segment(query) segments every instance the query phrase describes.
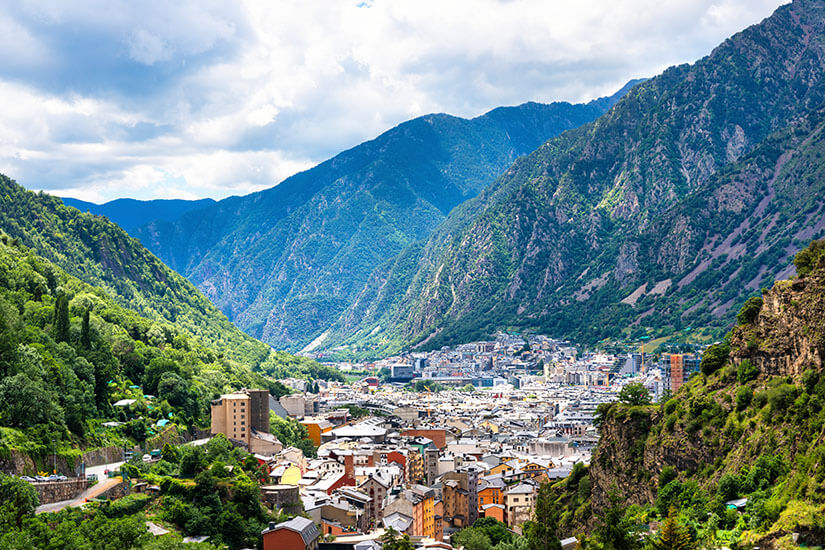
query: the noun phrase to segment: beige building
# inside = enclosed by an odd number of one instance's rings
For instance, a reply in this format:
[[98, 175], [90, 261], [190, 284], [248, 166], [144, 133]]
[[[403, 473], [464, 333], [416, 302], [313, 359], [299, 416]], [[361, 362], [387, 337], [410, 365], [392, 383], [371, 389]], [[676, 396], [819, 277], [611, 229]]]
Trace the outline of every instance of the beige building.
[[219, 399], [212, 402], [211, 411], [211, 431], [213, 435], [220, 433], [225, 434], [227, 438], [249, 444], [250, 438], [250, 410], [251, 400], [250, 396], [244, 393], [223, 394]]

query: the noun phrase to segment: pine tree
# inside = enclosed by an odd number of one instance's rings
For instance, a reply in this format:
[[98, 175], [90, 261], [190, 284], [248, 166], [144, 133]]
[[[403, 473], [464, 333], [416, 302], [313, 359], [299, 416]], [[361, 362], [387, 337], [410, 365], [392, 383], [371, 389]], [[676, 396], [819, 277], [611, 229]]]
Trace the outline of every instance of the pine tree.
[[694, 547], [693, 541], [686, 527], [679, 523], [675, 509], [671, 508], [668, 516], [660, 529], [658, 537], [652, 541], [651, 545], [654, 550], [688, 550]]
[[65, 293], [60, 292], [55, 302], [54, 318], [55, 336], [55, 340], [58, 342], [68, 342], [69, 338], [69, 312], [68, 308], [69, 300]]
[[81, 330], [81, 345], [88, 350], [91, 346], [90, 325], [90, 311], [87, 309], [84, 313]]

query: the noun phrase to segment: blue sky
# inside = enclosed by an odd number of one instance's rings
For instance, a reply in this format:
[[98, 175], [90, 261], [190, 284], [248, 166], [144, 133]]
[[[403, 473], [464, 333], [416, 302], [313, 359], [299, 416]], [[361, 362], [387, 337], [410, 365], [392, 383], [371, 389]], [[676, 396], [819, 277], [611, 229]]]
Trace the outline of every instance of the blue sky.
[[26, 187], [99, 202], [120, 197], [151, 198], [220, 198], [273, 186], [285, 178], [410, 118], [435, 111], [473, 117], [497, 106], [531, 101], [581, 101], [612, 93], [630, 79], [656, 75], [669, 65], [697, 60], [731, 34], [770, 15], [782, 0], [418, 0], [137, 1], [133, 0], [51, 1], [0, 0], [0, 102], [0, 170]]

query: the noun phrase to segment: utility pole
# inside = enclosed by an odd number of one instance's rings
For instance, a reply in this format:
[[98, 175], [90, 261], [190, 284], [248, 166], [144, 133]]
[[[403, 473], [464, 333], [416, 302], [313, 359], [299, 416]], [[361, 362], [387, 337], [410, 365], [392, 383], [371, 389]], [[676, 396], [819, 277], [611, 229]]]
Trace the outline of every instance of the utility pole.
[[52, 440], [53, 446], [53, 474], [56, 474], [56, 440], [54, 439]]

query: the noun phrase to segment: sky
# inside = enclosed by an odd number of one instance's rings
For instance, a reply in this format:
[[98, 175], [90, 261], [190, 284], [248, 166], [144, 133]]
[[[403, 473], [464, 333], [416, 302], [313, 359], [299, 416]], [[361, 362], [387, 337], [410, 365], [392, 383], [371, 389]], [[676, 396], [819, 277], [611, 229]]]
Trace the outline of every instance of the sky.
[[196, 0], [0, 0], [0, 171], [30, 189], [97, 202], [120, 198], [219, 198], [262, 190], [413, 117], [437, 111], [471, 118], [498, 106], [534, 101], [584, 101], [611, 94], [631, 79], [656, 75], [669, 66], [698, 60], [730, 35], [769, 16], [784, 0]]

